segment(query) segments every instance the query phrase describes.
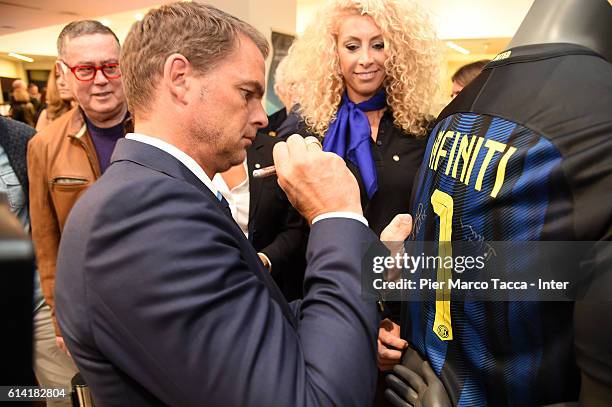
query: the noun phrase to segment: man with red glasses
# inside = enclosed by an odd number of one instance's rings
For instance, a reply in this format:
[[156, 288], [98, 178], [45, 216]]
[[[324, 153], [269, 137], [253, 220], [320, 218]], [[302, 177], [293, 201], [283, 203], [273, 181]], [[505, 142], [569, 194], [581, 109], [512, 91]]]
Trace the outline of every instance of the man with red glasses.
[[[49, 337], [52, 344], [42, 349], [36, 348], [35, 367], [42, 386], [55, 385], [68, 386], [76, 369], [68, 357], [68, 364], [57, 350], [57, 346], [64, 349], [63, 340], [54, 318], [54, 292], [57, 252], [64, 224], [71, 209], [82, 193], [98, 179], [108, 166], [116, 141], [132, 128], [123, 91], [119, 61], [120, 47], [118, 39], [109, 28], [96, 21], [74, 21], [63, 28], [58, 38], [58, 55], [57, 67], [78, 102], [78, 106], [55, 121], [32, 139], [28, 147], [28, 169], [30, 180], [30, 207], [32, 231], [43, 292], [47, 306], [42, 309], [45, 315], [36, 316], [47, 322], [46, 329], [36, 333], [35, 342]], [[49, 315], [53, 315], [53, 324]]]

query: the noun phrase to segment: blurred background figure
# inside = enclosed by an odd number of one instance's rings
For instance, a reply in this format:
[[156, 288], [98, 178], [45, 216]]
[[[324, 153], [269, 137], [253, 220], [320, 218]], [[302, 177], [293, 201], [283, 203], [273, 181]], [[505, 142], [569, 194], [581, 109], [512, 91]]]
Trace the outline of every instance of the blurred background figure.
[[298, 127], [303, 127], [303, 122], [297, 112], [300, 104], [296, 104], [296, 97], [300, 83], [298, 78], [296, 77], [300, 70], [300, 61], [295, 58], [291, 58], [285, 57], [278, 65], [274, 74], [275, 78], [274, 91], [285, 107], [268, 116], [268, 126], [259, 131], [270, 136], [277, 137], [284, 139], [297, 131]]
[[23, 80], [19, 79], [15, 79], [12, 83], [11, 86], [10, 101], [14, 100], [13, 99], [13, 92], [18, 89], [21, 88], [26, 88], [25, 82]]
[[36, 113], [36, 109], [30, 98], [25, 86], [17, 86], [12, 93], [12, 100], [9, 114], [12, 119], [22, 122], [32, 127], [35, 127]]
[[48, 79], [46, 97], [46, 107], [41, 112], [36, 125], [36, 130], [40, 131], [49, 125], [53, 121], [71, 109], [75, 105], [74, 98], [62, 76], [59, 73], [54, 65]]
[[275, 85], [274, 86], [274, 91], [282, 103], [284, 107], [268, 116], [268, 125], [260, 130], [262, 132], [274, 137], [277, 135], [276, 131], [281, 124], [286, 120], [288, 113], [293, 105], [289, 91], [286, 87], [286, 83], [280, 83], [280, 81], [286, 77], [286, 71], [285, 69], [287, 58], [283, 58], [279, 63], [275, 71], [274, 76]]
[[34, 83], [29, 83], [28, 88], [28, 92], [30, 99], [30, 101], [34, 107], [36, 113], [35, 115], [34, 124], [37, 124], [40, 114], [44, 107], [45, 99], [44, 95], [40, 93], [38, 86]]
[[459, 68], [453, 75], [451, 79], [452, 81], [452, 89], [451, 98], [453, 98], [466, 86], [474, 79], [478, 76], [483, 69], [491, 60], [481, 60], [471, 63], [467, 64]]
[[38, 87], [35, 83], [30, 83], [28, 86], [28, 91], [30, 98], [30, 99], [33, 104], [40, 103], [41, 101], [41, 94]]

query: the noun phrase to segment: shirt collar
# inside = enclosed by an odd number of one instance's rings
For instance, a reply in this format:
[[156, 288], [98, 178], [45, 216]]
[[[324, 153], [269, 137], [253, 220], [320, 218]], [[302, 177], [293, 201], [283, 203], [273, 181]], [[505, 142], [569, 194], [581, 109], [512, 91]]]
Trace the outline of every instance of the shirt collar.
[[212, 180], [213, 185], [215, 185], [218, 189], [229, 201], [233, 192], [244, 190], [245, 186], [248, 191], [249, 178], [248, 173], [247, 158], [246, 157], [242, 164], [245, 170], [246, 177], [241, 183], [230, 189], [220, 173], [215, 174]]
[[149, 136], [139, 133], [128, 133], [125, 138], [144, 143], [157, 148], [171, 155], [187, 167], [197, 178], [201, 180], [204, 185], [209, 188], [213, 195], [218, 196], [217, 189], [205, 172], [195, 160], [186, 153], [175, 146], [158, 138]]

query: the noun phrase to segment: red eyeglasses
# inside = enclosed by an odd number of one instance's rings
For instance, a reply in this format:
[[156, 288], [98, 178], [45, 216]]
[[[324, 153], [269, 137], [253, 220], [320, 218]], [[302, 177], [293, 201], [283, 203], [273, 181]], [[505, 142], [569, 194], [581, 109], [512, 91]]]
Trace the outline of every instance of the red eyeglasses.
[[116, 79], [121, 77], [121, 71], [118, 63], [112, 63], [104, 64], [100, 66], [88, 65], [77, 65], [72, 67], [67, 64], [63, 61], [61, 61], [75, 76], [78, 80], [83, 81], [90, 81], [94, 79], [98, 71], [102, 71], [103, 75], [108, 79]]

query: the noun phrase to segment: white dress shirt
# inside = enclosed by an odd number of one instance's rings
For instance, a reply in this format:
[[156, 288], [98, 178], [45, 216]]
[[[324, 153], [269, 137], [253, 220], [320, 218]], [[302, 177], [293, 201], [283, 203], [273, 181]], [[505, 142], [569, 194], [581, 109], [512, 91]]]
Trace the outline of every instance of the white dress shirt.
[[[229, 204], [232, 216], [248, 239], [248, 232], [249, 210], [250, 203], [249, 182], [249, 177], [245, 175], [245, 179], [241, 183], [230, 189], [220, 173], [218, 173], [213, 177], [212, 182], [214, 185], [225, 198]], [[243, 163], [246, 175], [248, 171], [246, 160]]]

